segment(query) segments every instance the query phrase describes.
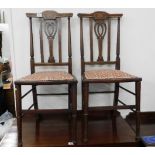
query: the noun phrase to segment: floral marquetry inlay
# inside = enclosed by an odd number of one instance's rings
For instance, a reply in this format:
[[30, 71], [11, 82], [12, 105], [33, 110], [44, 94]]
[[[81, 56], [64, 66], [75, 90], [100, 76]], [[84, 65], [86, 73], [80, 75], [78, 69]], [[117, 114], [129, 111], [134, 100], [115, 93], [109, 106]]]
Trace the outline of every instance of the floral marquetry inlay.
[[93, 14], [93, 18], [96, 20], [103, 20], [108, 18], [109, 16], [109, 14], [105, 12], [99, 12], [101, 11], [97, 12], [94, 12]]

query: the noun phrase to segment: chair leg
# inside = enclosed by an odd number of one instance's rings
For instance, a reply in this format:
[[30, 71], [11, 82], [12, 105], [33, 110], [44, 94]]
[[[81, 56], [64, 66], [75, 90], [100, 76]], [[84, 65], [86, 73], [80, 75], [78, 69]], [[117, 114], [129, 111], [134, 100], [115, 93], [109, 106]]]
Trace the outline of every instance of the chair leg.
[[115, 83], [115, 89], [114, 98], [113, 105], [116, 106], [117, 106], [118, 102], [119, 92], [119, 83]]
[[88, 142], [88, 116], [87, 115], [83, 117], [82, 126], [82, 134], [83, 142], [86, 143]]
[[85, 116], [89, 115], [88, 114], [88, 109], [89, 95], [89, 84], [87, 83], [83, 83], [83, 93], [82, 91], [83, 99], [83, 111]]
[[82, 103], [82, 111], [84, 115], [84, 93], [83, 95], [84, 91], [83, 81], [81, 84], [81, 89], [82, 95], [81, 93], [82, 97], [82, 101], [81, 99]]
[[[117, 106], [118, 104], [119, 90], [119, 83], [115, 83], [115, 91], [114, 95], [113, 106]], [[116, 110], [113, 110], [112, 113], [112, 115], [115, 115]]]
[[84, 114], [83, 119], [83, 140], [85, 144], [88, 140], [88, 109], [89, 95], [89, 84], [87, 83], [82, 83], [82, 94], [83, 108], [83, 116]]
[[72, 106], [71, 110], [72, 108], [72, 116], [76, 116], [77, 112], [77, 83], [75, 83], [71, 85], [71, 93], [72, 91], [71, 96], [72, 94], [71, 99], [72, 103], [71, 101], [72, 104], [71, 106]]
[[141, 91], [141, 81], [139, 81], [135, 83], [135, 87], [136, 97], [136, 140], [139, 140], [140, 136], [140, 105]]
[[38, 110], [38, 106], [37, 93], [36, 86], [32, 86], [33, 91], [32, 89], [33, 98], [34, 108], [36, 110]]
[[40, 120], [37, 119], [35, 123], [35, 140], [38, 141], [39, 141], [40, 133]]
[[68, 108], [70, 114], [71, 112], [71, 108], [72, 102], [72, 98], [71, 95], [72, 97], [71, 85], [72, 84], [68, 84]]
[[118, 137], [117, 132], [117, 116], [112, 116], [112, 128], [113, 134], [113, 138], [116, 139], [117, 135]]
[[21, 85], [15, 85], [16, 89], [16, 109], [17, 123], [18, 137], [18, 146], [21, 147], [23, 145], [22, 140], [22, 107], [21, 103], [22, 105], [21, 96]]
[[71, 96], [71, 102], [72, 100], [71, 104], [72, 102], [71, 107], [71, 114], [72, 112], [71, 124], [72, 128], [71, 126], [72, 133], [71, 131], [73, 145], [75, 145], [77, 142], [77, 83], [73, 83], [71, 86], [71, 93], [72, 91]]
[[[37, 91], [36, 86], [32, 86], [32, 90], [33, 88], [32, 92], [33, 98], [34, 109], [37, 110], [38, 110], [38, 104], [37, 95]], [[36, 115], [38, 120], [40, 120], [41, 116], [42, 115], [38, 114]]]

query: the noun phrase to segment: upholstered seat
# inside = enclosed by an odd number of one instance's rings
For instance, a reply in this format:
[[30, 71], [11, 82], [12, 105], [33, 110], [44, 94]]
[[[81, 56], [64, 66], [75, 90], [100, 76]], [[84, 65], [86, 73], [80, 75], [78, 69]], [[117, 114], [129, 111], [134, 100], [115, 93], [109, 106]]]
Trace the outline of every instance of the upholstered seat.
[[48, 81], [52, 81], [59, 80], [57, 81], [62, 80], [73, 80], [73, 76], [70, 74], [66, 72], [60, 71], [48, 71], [44, 72], [37, 72], [30, 75], [24, 77], [18, 80], [19, 81], [36, 81], [40, 82], [38, 81], [43, 82]]
[[123, 80], [127, 79], [125, 80], [130, 80], [138, 78], [139, 77], [137, 77], [133, 75], [131, 75], [127, 73], [123, 72], [119, 70], [115, 70], [106, 69], [102, 70], [92, 70], [84, 72], [84, 77], [88, 80], [96, 80], [94, 79], [99, 80], [108, 80], [112, 81], [115, 80], [113, 81], [118, 80]]

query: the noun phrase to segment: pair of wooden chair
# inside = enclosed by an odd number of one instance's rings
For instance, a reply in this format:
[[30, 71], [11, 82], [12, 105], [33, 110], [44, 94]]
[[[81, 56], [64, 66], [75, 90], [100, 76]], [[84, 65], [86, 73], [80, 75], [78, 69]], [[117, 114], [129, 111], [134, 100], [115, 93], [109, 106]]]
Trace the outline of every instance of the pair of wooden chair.
[[[111, 110], [115, 111], [119, 109], [129, 109], [133, 110], [136, 114], [136, 138], [140, 137], [140, 120], [139, 116], [140, 112], [140, 104], [141, 78], [134, 76], [124, 72], [120, 71], [120, 19], [122, 16], [122, 14], [111, 14], [104, 12], [96, 12], [88, 14], [77, 14], [80, 19], [80, 37], [81, 59], [81, 66], [82, 88], [82, 109], [85, 118], [88, 114], [88, 105], [89, 94], [93, 93], [114, 93], [114, 99], [113, 106], [106, 106], [104, 110]], [[37, 93], [37, 86], [44, 85], [60, 85], [64, 84], [68, 85], [68, 93], [53, 93], [49, 95], [68, 95], [68, 109], [71, 114], [74, 123], [73, 128], [74, 128], [71, 142], [76, 145], [76, 128], [77, 102], [77, 85], [78, 81], [72, 73], [72, 58], [71, 35], [71, 27], [70, 20], [73, 15], [72, 13], [58, 13], [54, 11], [45, 11], [41, 14], [33, 13], [28, 13], [26, 14], [29, 19], [30, 23], [30, 56], [31, 74], [20, 79], [15, 81], [16, 91], [16, 109], [17, 115], [18, 137], [18, 146], [22, 146], [22, 120], [23, 116], [22, 107], [22, 99], [26, 96], [32, 91], [33, 97], [33, 104], [27, 109], [30, 110], [33, 106], [36, 113], [39, 113], [38, 102], [37, 96], [42, 95], [46, 95], [48, 94], [41, 94]], [[90, 92], [89, 89], [89, 85], [93, 83], [114, 83], [115, 87], [114, 91]], [[41, 62], [36, 62], [34, 58], [35, 57], [34, 42], [34, 36], [36, 27], [32, 27], [35, 21], [39, 21], [39, 30], [40, 54]], [[120, 88], [134, 95], [136, 99], [136, 105], [127, 105], [123, 102], [118, 99], [119, 93], [119, 88]], [[112, 29], [112, 21], [117, 22], [116, 45], [116, 58], [113, 62], [111, 59], [111, 51]], [[60, 71], [36, 71], [36, 67], [42, 67], [51, 66], [53, 67], [58, 66], [68, 66], [68, 72]], [[115, 65], [115, 69], [90, 70], [86, 70], [86, 65]], [[84, 57], [84, 40], [90, 43], [90, 60], [86, 61]], [[62, 41], [66, 44], [68, 41], [68, 61], [64, 62], [62, 58]], [[120, 83], [124, 83], [127, 82], [135, 82], [135, 93], [134, 93], [119, 85]], [[45, 52], [44, 39], [48, 40], [49, 50], [49, 56], [47, 61], [44, 56]], [[86, 18], [89, 22], [89, 36], [87, 40], [86, 38], [88, 35], [84, 35], [84, 24]], [[97, 39], [98, 47], [98, 57], [96, 61], [93, 54], [95, 54], [93, 44], [95, 38]], [[22, 94], [21, 87], [25, 85], [31, 85], [33, 88], [23, 95]], [[53, 42], [58, 42], [58, 60], [57, 62], [54, 56], [54, 49], [55, 43]], [[104, 59], [105, 52], [102, 51], [106, 49], [103, 46], [104, 40], [107, 40], [107, 59]], [[68, 40], [66, 40], [66, 35], [63, 41], [62, 28], [64, 28], [63, 24], [67, 27], [66, 33]], [[63, 23], [67, 21], [67, 26]], [[122, 104], [123, 105], [118, 105], [118, 102]]]

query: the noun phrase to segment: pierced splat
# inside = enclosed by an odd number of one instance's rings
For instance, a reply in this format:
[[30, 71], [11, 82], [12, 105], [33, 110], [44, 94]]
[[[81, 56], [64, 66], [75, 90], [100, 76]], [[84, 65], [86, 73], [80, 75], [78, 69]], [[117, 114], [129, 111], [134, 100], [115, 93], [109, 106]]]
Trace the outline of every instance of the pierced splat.
[[57, 30], [57, 21], [55, 20], [44, 20], [44, 27], [45, 33], [48, 39], [49, 43], [49, 50], [50, 54], [48, 62], [50, 63], [54, 63], [55, 61], [53, 53], [53, 41], [55, 37]]
[[55, 20], [45, 20], [45, 33], [48, 38], [50, 38], [54, 39], [55, 36], [57, 31], [57, 21]]
[[98, 62], [103, 61], [104, 61], [103, 58], [102, 54], [103, 46], [103, 40], [105, 36], [107, 28], [106, 23], [102, 20], [98, 20], [95, 22], [94, 29], [98, 42], [99, 54], [97, 61], [100, 61]]
[[[65, 66], [68, 68], [68, 72], [72, 74], [72, 54], [71, 39], [71, 35], [70, 18], [74, 15], [71, 13], [60, 13], [50, 10], [48, 10], [41, 13], [28, 13], [26, 14], [30, 21], [30, 50], [31, 62], [30, 60], [31, 66], [31, 73], [35, 73], [35, 68], [41, 66], [53, 66], [54, 69], [54, 66]], [[36, 30], [39, 30], [40, 52], [40, 58], [41, 59], [36, 62], [34, 57], [37, 53], [38, 54], [36, 50], [35, 49], [36, 54], [34, 55], [34, 44], [33, 40], [37, 39], [36, 40], [35, 43], [39, 40], [35, 37], [34, 39], [34, 35], [37, 35]], [[62, 55], [62, 51], [63, 53], [62, 46], [61, 47], [63, 40], [66, 45], [68, 44], [68, 61], [63, 60], [62, 58], [63, 54]], [[64, 34], [63, 36], [62, 34], [62, 26], [68, 33], [68, 40], [65, 40]], [[46, 51], [44, 50], [48, 50], [49, 52], [48, 56], [48, 60], [46, 61]], [[47, 41], [49, 50], [46, 47], [45, 48]], [[65, 22], [69, 26], [64, 26]], [[56, 48], [54, 46], [55, 44]], [[63, 20], [64, 22], [61, 21]], [[57, 59], [58, 61], [55, 60]]]
[[[113, 14], [101, 11], [96, 11], [98, 12], [88, 13], [79, 13], [78, 16], [80, 19], [80, 39], [81, 59], [81, 75], [83, 76], [84, 73], [86, 69], [86, 66], [91, 65], [115, 65], [116, 70], [117, 69], [120, 69], [120, 56], [119, 58], [120, 50], [120, 23], [119, 23], [122, 16], [122, 14]], [[90, 38], [89, 45], [85, 44], [84, 41], [84, 34], [85, 32], [84, 25], [88, 24], [86, 21], [89, 21], [89, 38]], [[85, 60], [85, 58], [86, 52], [84, 47], [90, 46], [90, 58], [89, 60]], [[98, 43], [98, 55], [97, 60], [94, 60], [94, 56], [96, 51], [96, 47], [94, 43], [95, 42], [95, 38], [96, 39]], [[114, 61], [114, 58], [111, 58], [111, 53], [116, 50], [116, 58]], [[112, 24], [115, 23], [116, 23], [117, 31], [116, 29], [112, 29]], [[111, 44], [116, 41], [116, 46]], [[85, 39], [87, 39], [87, 36], [85, 36]], [[105, 57], [104, 56], [104, 55], [108, 57], [107, 58]], [[105, 48], [102, 47], [105, 46]], [[107, 45], [104, 44], [106, 43]], [[103, 50], [104, 48], [104, 52]]]

